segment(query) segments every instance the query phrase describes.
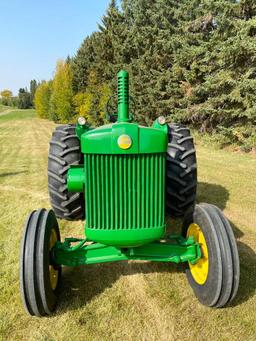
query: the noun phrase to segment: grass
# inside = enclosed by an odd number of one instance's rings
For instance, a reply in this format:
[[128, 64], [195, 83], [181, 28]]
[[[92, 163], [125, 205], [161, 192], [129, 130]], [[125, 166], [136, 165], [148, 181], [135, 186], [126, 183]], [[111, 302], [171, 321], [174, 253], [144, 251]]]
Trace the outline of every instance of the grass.
[[35, 111], [32, 109], [25, 110], [17, 109], [6, 109], [8, 110], [4, 110], [2, 113], [6, 112], [8, 114], [2, 115], [0, 115], [0, 122], [8, 121], [8, 122], [13, 120], [17, 121], [18, 120], [27, 120], [35, 117]]
[[7, 106], [0, 104], [0, 113], [9, 109], [11, 108], [8, 106]]
[[[237, 238], [241, 262], [241, 284], [237, 298], [229, 308], [219, 310], [207, 308], [199, 304], [187, 282], [186, 277], [180, 266], [142, 262], [126, 262], [64, 269], [62, 291], [57, 311], [52, 317], [40, 319], [27, 316], [24, 312], [19, 298], [19, 247], [25, 217], [32, 210], [41, 207], [49, 208], [47, 189], [47, 162], [48, 144], [54, 123], [36, 118], [32, 110], [12, 113], [0, 118], [0, 215], [0, 340], [26, 341], [103, 340], [238, 340], [255, 340], [256, 330], [256, 294], [256, 232], [255, 228], [256, 214], [256, 179], [255, 175], [256, 161], [252, 156], [213, 149], [198, 144], [199, 182], [198, 201], [205, 201], [216, 204], [222, 208], [232, 223]], [[83, 234], [83, 226], [80, 222], [73, 223], [60, 221], [62, 236], [77, 236]]]

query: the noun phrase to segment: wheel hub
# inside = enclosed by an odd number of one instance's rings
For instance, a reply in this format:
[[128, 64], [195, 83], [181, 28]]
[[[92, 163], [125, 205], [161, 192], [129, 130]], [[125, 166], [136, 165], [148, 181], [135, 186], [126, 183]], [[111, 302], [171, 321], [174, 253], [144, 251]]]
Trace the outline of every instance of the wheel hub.
[[187, 233], [187, 237], [192, 236], [194, 237], [194, 239], [200, 246], [202, 257], [194, 264], [189, 263], [190, 270], [193, 277], [196, 282], [201, 285], [205, 283], [207, 279], [208, 275], [209, 262], [208, 259], [208, 250], [206, 242], [204, 235], [202, 231], [198, 225], [194, 223], [192, 223], [191, 225], [190, 223]]
[[[49, 265], [49, 270], [50, 282], [52, 290], [55, 290], [57, 286], [58, 282], [58, 276], [59, 272], [57, 271], [53, 265]], [[49, 243], [49, 248], [50, 252], [55, 245], [57, 241], [57, 235], [55, 230], [53, 229], [52, 228]]]

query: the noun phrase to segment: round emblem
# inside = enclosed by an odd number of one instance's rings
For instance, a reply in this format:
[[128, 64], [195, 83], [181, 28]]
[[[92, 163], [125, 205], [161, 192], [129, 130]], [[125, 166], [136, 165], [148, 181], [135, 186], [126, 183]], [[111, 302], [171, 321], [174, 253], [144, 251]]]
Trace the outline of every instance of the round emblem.
[[117, 141], [118, 145], [121, 149], [128, 149], [130, 148], [132, 144], [132, 140], [130, 136], [123, 134], [125, 135], [120, 135]]

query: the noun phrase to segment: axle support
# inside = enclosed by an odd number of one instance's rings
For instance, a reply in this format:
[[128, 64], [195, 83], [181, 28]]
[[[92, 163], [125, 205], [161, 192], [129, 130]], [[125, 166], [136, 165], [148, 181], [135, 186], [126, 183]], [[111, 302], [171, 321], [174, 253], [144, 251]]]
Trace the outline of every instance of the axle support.
[[[58, 265], [75, 266], [117, 261], [128, 260], [142, 260], [168, 262], [172, 262], [176, 263], [187, 262], [187, 261], [194, 265], [201, 257], [201, 253], [199, 244], [195, 242], [193, 236], [186, 239], [180, 236], [169, 236], [169, 240], [159, 241], [136, 247], [128, 248], [120, 248], [97, 243], [90, 243], [85, 239], [67, 238], [63, 243], [58, 241], [52, 251], [51, 258], [53, 264]], [[76, 243], [76, 245], [72, 247], [72, 243]]]

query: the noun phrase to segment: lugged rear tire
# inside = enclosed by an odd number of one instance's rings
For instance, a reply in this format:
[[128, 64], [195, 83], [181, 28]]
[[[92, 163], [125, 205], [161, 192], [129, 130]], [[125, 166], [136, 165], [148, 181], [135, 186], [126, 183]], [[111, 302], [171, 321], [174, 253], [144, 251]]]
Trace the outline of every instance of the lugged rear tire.
[[168, 124], [168, 142], [166, 166], [166, 210], [169, 215], [176, 217], [182, 217], [189, 211], [193, 211], [196, 197], [197, 181], [197, 173], [196, 154], [192, 136], [190, 134], [190, 130], [183, 125], [175, 124]]
[[75, 220], [84, 219], [84, 204], [83, 193], [72, 193], [67, 190], [67, 172], [71, 165], [83, 164], [83, 155], [80, 149], [80, 142], [75, 132], [75, 125], [67, 125], [57, 126], [54, 132], [53, 132], [49, 150], [48, 161], [48, 187], [51, 205], [57, 217], [66, 220]]

